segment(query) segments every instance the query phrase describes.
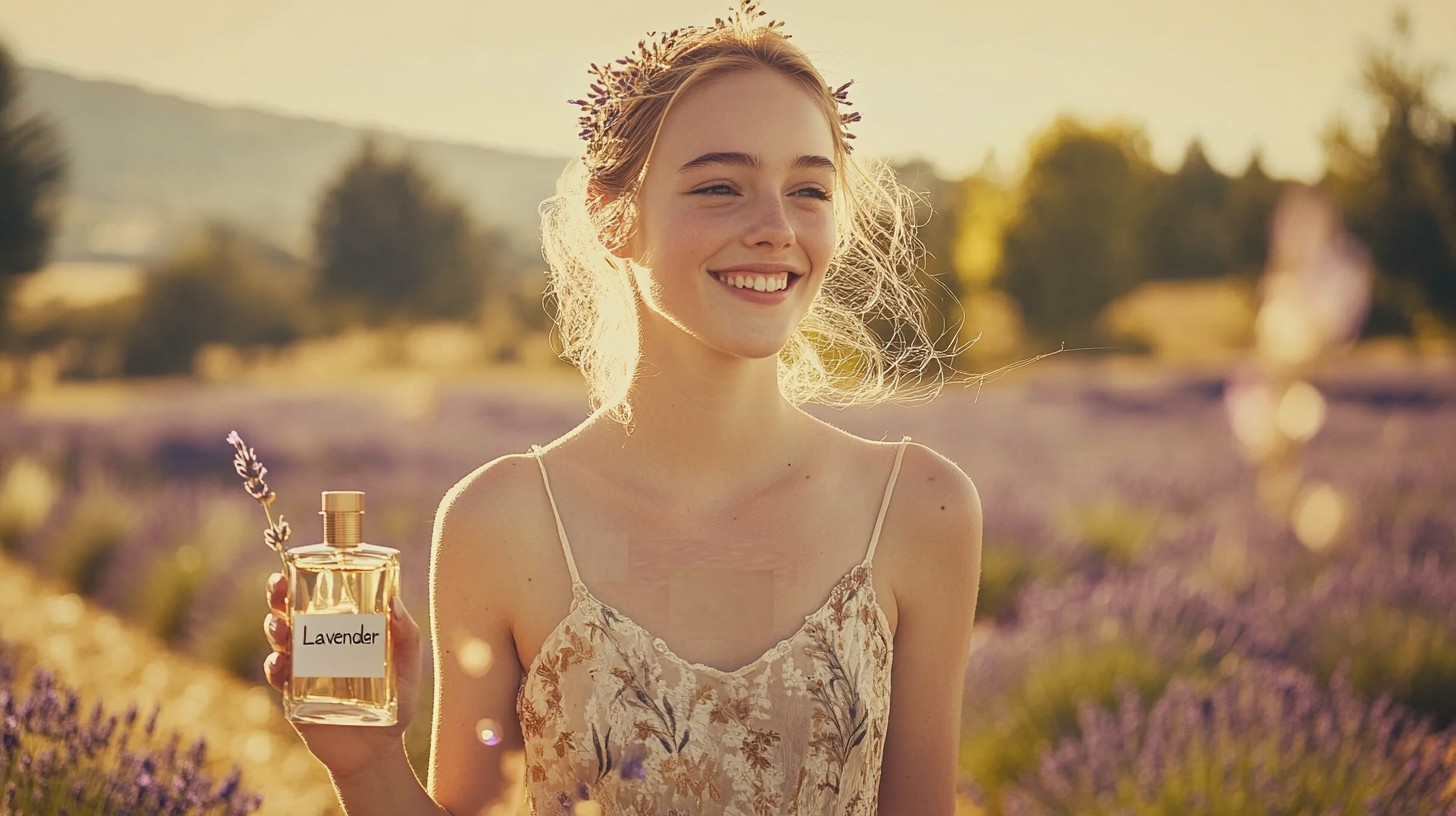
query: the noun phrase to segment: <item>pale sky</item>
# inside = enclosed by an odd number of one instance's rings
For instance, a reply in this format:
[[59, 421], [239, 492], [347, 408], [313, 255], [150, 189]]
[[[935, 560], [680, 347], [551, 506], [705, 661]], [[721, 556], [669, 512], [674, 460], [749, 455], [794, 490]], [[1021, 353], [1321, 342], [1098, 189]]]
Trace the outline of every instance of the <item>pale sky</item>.
[[[1322, 170], [1321, 135], [1338, 114], [1362, 125], [1370, 118], [1358, 84], [1365, 46], [1388, 39], [1394, 0], [932, 0], [766, 0], [767, 9], [810, 54], [833, 85], [854, 78], [851, 98], [865, 118], [855, 129], [861, 151], [893, 158], [923, 157], [951, 177], [973, 171], [992, 150], [1002, 170], [1019, 169], [1028, 139], [1064, 111], [1097, 123], [1117, 118], [1144, 123], [1159, 162], [1174, 165], [1193, 136], [1201, 137], [1213, 163], [1228, 173], [1241, 170], [1253, 149], [1261, 147], [1270, 173], [1312, 179]], [[58, 69], [87, 78], [114, 79], [196, 100], [373, 126], [407, 135], [565, 156], [577, 153], [576, 109], [564, 101], [586, 94], [588, 64], [621, 57], [648, 31], [707, 22], [726, 11], [731, 0], [633, 0], [615, 3], [576, 0], [210, 0], [9, 0], [0, 5], [0, 37], [23, 64]], [[1434, 95], [1449, 113], [1456, 108], [1456, 0], [1408, 0], [1418, 56], [1447, 63]]]

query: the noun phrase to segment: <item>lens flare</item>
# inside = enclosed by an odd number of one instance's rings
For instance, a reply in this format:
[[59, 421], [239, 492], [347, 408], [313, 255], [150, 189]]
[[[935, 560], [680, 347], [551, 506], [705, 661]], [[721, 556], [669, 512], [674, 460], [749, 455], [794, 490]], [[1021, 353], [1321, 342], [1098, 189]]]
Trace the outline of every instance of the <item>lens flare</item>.
[[460, 640], [456, 648], [456, 659], [461, 669], [472, 678], [481, 678], [488, 672], [493, 660], [493, 653], [489, 644], [478, 638], [468, 637]]
[[1280, 400], [1276, 413], [1276, 422], [1279, 428], [1286, 436], [1295, 441], [1304, 442], [1314, 437], [1323, 425], [1326, 417], [1327, 402], [1317, 389], [1307, 382], [1299, 381], [1290, 386]]
[[499, 745], [502, 739], [500, 730], [496, 722], [489, 718], [483, 718], [476, 723], [475, 730], [477, 737], [484, 745], [492, 747]]
[[1333, 544], [1345, 526], [1348, 513], [1345, 499], [1329, 484], [1320, 483], [1308, 487], [1300, 493], [1295, 502], [1292, 521], [1295, 535], [1310, 550], [1321, 551]]

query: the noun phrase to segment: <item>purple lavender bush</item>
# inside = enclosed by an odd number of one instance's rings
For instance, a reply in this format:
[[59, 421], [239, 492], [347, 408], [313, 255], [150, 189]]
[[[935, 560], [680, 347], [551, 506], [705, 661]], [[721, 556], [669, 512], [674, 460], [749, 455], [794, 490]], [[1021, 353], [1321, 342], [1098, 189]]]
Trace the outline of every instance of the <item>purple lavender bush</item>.
[[66, 814], [161, 814], [168, 816], [242, 816], [258, 809], [262, 798], [243, 789], [238, 768], [219, 780], [207, 772], [207, 746], [201, 739], [182, 751], [179, 737], [174, 733], [159, 747], [155, 711], [141, 726], [135, 706], [122, 715], [108, 714], [99, 702], [85, 712], [77, 694], [56, 681], [53, 675], [44, 669], [33, 670], [28, 690], [21, 690], [11, 658], [11, 648], [0, 641], [0, 813], [18, 816], [59, 816]]
[[1329, 679], [1342, 666], [1347, 668], [1352, 689], [1369, 700], [1385, 695], [1432, 718], [1436, 727], [1447, 728], [1456, 723], [1456, 571], [1431, 555], [1416, 559], [1400, 554], [1385, 558], [1372, 553], [1363, 559], [1333, 566], [1306, 592], [1293, 599], [1285, 625], [1291, 630], [1294, 662], [1323, 679]]
[[1455, 737], [1441, 732], [1384, 697], [1371, 704], [1353, 692], [1345, 675], [1336, 673], [1327, 688], [1308, 675], [1284, 665], [1244, 660], [1224, 680], [1177, 678], [1151, 706], [1132, 690], [1124, 691], [1116, 708], [1084, 704], [1079, 713], [1078, 733], [1044, 754], [1035, 769], [1023, 774], [1003, 791], [1005, 812], [1014, 816], [1132, 814], [1223, 814], [1429, 816], [1456, 813]]
[[1175, 677], [1211, 678], [1245, 658], [1278, 658], [1289, 651], [1285, 634], [1269, 625], [1256, 600], [1232, 598], [1213, 590], [1197, 587], [1170, 569], [1112, 577], [1096, 582], [1076, 578], [1056, 589], [1031, 588], [1022, 599], [1019, 624], [972, 653], [967, 678], [960, 756], [961, 771], [974, 782], [981, 804], [997, 810], [1003, 788], [1034, 767], [1042, 750], [1077, 733], [1079, 711], [1084, 705], [1111, 706], [1122, 688], [1145, 699], [1156, 699]]

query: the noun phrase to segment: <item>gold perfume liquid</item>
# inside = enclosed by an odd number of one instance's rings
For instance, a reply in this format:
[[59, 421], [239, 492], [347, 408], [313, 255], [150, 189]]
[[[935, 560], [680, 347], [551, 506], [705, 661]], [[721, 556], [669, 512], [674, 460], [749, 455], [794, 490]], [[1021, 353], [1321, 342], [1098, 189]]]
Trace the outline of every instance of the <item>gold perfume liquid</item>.
[[292, 633], [292, 674], [284, 695], [285, 714], [291, 721], [330, 724], [387, 726], [397, 722], [396, 672], [390, 658], [389, 607], [399, 588], [399, 551], [362, 542], [363, 493], [355, 491], [327, 491], [323, 493], [324, 542], [286, 551]]

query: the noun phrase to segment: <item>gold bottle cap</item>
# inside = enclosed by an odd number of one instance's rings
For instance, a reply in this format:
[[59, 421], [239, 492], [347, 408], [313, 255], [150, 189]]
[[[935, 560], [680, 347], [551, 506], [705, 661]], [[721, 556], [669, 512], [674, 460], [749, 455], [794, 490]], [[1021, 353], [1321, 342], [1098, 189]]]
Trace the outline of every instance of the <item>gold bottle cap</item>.
[[328, 513], [339, 512], [347, 512], [364, 513], [364, 491], [323, 491], [322, 496], [322, 512]]
[[352, 547], [362, 543], [362, 516], [364, 512], [364, 493], [360, 491], [323, 491], [322, 496], [322, 511], [325, 543], [338, 547]]

